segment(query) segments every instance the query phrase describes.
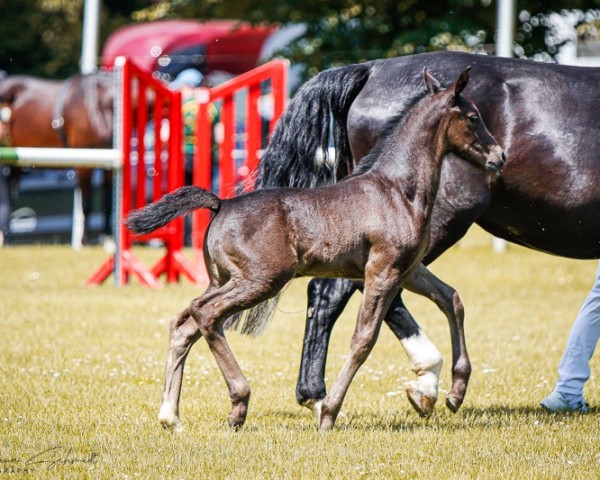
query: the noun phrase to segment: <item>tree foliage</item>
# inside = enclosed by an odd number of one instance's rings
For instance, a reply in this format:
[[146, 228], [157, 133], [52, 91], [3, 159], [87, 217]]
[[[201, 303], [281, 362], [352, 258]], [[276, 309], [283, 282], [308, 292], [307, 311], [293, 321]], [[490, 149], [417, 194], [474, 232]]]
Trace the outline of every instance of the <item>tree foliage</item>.
[[[482, 48], [495, 43], [497, 1], [487, 0], [366, 0], [359, 2], [355, 0], [290, 0], [276, 4], [263, 0], [238, 0], [232, 10], [231, 0], [214, 0], [203, 2], [192, 0], [180, 0], [169, 3], [164, 15], [168, 17], [227, 18], [234, 9], [237, 17], [256, 23], [306, 23], [308, 32], [299, 40], [285, 49], [282, 54], [294, 61], [308, 65], [308, 73], [312, 74], [329, 67], [341, 64], [449, 48]], [[557, 44], [548, 44], [548, 33], [551, 27], [544, 19], [546, 14], [564, 9], [564, 0], [517, 0], [516, 8], [522, 21], [518, 21], [515, 34], [517, 56], [531, 57], [544, 53], [549, 60], [556, 52]], [[600, 0], [575, 0], [568, 3], [570, 9], [586, 10], [600, 7]]]
[[[167, 18], [189, 18], [208, 19], [233, 17], [256, 23], [304, 23], [307, 28], [306, 34], [284, 50], [282, 54], [307, 66], [309, 74], [335, 65], [447, 48], [471, 48], [493, 43], [496, 26], [496, 0], [363, 0], [289, 0], [282, 2], [259, 0], [172, 0], [103, 0], [101, 12], [100, 46], [114, 28], [129, 23]], [[79, 70], [81, 50], [83, 0], [0, 0], [0, 22], [4, 39], [0, 44], [0, 68], [12, 73], [28, 73], [48, 77], [65, 77]], [[515, 52], [521, 56], [531, 57], [545, 52], [548, 59], [556, 52], [558, 42], [548, 41], [548, 32], [553, 28], [541, 14], [562, 11], [564, 0], [543, 1], [519, 0], [516, 7], [522, 22], [517, 23]], [[569, 3], [569, 8], [585, 10], [600, 8], [600, 0], [574, 0]], [[587, 22], [590, 18], [581, 17], [580, 22]]]
[[[0, 0], [0, 29], [3, 38], [0, 44], [0, 68], [11, 74], [24, 73], [50, 78], [65, 78], [79, 71], [81, 53], [83, 10], [83, 0]], [[147, 7], [154, 2], [150, 0], [103, 0], [101, 9], [100, 32], [100, 45], [115, 28], [132, 22], [131, 12]]]

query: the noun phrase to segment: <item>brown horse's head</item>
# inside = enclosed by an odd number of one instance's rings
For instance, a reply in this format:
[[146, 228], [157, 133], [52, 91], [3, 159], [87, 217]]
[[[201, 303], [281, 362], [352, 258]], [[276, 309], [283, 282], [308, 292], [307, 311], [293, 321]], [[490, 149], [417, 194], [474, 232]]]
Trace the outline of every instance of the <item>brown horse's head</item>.
[[452, 115], [448, 116], [446, 124], [447, 131], [445, 148], [449, 151], [482, 168], [492, 172], [501, 172], [506, 159], [503, 150], [488, 130], [482, 119], [478, 109], [470, 100], [463, 96], [462, 92], [468, 83], [470, 67], [466, 68], [452, 85], [445, 90], [441, 89], [440, 82], [431, 75], [425, 66], [423, 73], [425, 84], [430, 95], [438, 95], [443, 99], [442, 104], [451, 109]]

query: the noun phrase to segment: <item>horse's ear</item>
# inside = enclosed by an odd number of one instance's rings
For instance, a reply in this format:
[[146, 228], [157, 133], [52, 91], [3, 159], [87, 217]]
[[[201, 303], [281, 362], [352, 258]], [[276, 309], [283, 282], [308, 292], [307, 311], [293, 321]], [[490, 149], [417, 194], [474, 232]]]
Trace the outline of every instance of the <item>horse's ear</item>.
[[451, 88], [453, 90], [455, 98], [459, 96], [464, 89], [468, 83], [469, 79], [469, 72], [471, 68], [469, 65], [460, 75]]
[[426, 67], [424, 67], [423, 72], [424, 81], [428, 91], [431, 94], [435, 94], [441, 90], [441, 86], [440, 82], [431, 75]]

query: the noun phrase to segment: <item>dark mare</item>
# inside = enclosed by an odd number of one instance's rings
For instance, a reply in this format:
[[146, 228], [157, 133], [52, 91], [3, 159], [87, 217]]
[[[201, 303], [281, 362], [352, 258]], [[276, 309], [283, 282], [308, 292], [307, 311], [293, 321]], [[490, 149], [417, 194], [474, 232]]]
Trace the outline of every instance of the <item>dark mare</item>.
[[[7, 128], [8, 137], [4, 142], [13, 147], [78, 148], [111, 148], [113, 132], [113, 103], [115, 91], [114, 80], [112, 74], [92, 74], [90, 75], [76, 75], [64, 80], [49, 80], [23, 75], [7, 76], [0, 80], [0, 107], [8, 107], [10, 111]], [[77, 169], [79, 185], [81, 189], [84, 218], [88, 220], [91, 209], [92, 169]], [[111, 230], [110, 219], [112, 200], [111, 187], [112, 183], [111, 172], [107, 170], [104, 183], [104, 233], [110, 235]], [[84, 229], [84, 244], [88, 239], [87, 224]]]
[[[465, 92], [478, 106], [491, 133], [504, 148], [507, 158], [503, 174], [488, 181], [478, 169], [449, 155], [442, 168], [440, 188], [432, 216], [431, 242], [424, 261], [427, 265], [459, 240], [474, 222], [497, 237], [544, 252], [575, 258], [588, 259], [600, 257], [600, 111], [597, 100], [600, 96], [600, 69], [576, 67], [451, 52], [437, 52], [376, 61], [332, 69], [315, 76], [300, 89], [282, 117], [260, 164], [256, 186], [260, 188], [279, 186], [307, 187], [334, 182], [349, 174], [377, 142], [390, 118], [406, 110], [426, 93], [419, 76], [425, 64], [446, 83], [469, 64], [474, 75]], [[324, 378], [328, 343], [333, 325], [354, 292], [363, 288], [362, 284], [343, 279], [315, 279], [310, 282], [304, 347], [296, 393], [298, 403], [310, 406], [326, 397]], [[423, 341], [430, 349], [431, 344], [404, 305], [400, 293], [392, 303], [385, 320], [407, 351], [414, 371], [420, 375], [419, 358], [414, 355]], [[328, 136], [331, 117], [337, 158], [327, 158]], [[348, 211], [356, 211], [356, 206], [349, 200], [345, 206]], [[457, 341], [457, 332], [451, 328], [453, 346]]]
[[[414, 106], [407, 115], [390, 125], [388, 133], [354, 173], [342, 182], [310, 190], [298, 188], [265, 189], [227, 200], [221, 200], [209, 191], [194, 187], [184, 187], [131, 214], [126, 222], [133, 232], [144, 234], [159, 228], [171, 220], [199, 208], [209, 208], [213, 214], [206, 236], [204, 255], [210, 280], [209, 288], [176, 317], [171, 324], [164, 393], [159, 418], [166, 427], [180, 429], [179, 402], [184, 363], [193, 343], [204, 336], [219, 366], [227, 384], [232, 405], [228, 418], [230, 426], [241, 427], [246, 419], [250, 388], [225, 339], [224, 328], [238, 326], [246, 333], [256, 333], [271, 318], [261, 310], [242, 319], [235, 315], [275, 297], [292, 278], [302, 276], [363, 278], [364, 295], [347, 359], [330, 392], [321, 405], [319, 423], [321, 429], [332, 428], [351, 381], [375, 344], [384, 314], [401, 286], [406, 286], [419, 269], [429, 241], [429, 221], [438, 188], [442, 159], [451, 151], [483, 170], [498, 172], [504, 164], [503, 151], [487, 130], [475, 106], [460, 94], [469, 80], [467, 68], [447, 90], [441, 90], [438, 82], [424, 70], [424, 80], [430, 94]], [[349, 201], [362, 207], [347, 215], [344, 207]]]

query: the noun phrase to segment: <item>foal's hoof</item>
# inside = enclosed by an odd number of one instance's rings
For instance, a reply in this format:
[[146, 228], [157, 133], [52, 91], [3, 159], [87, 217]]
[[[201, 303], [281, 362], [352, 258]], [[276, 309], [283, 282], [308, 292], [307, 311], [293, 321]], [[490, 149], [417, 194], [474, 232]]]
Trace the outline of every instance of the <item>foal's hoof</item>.
[[457, 413], [459, 409], [463, 402], [463, 400], [457, 397], [451, 396], [447, 396], [446, 399], [446, 405], [449, 410], [453, 413]]
[[236, 411], [240, 409], [234, 409], [227, 417], [227, 421], [229, 426], [236, 431], [242, 427], [245, 422], [246, 418], [246, 410], [244, 407], [243, 412]]
[[413, 407], [421, 417], [425, 418], [430, 416], [433, 412], [434, 408], [437, 398], [432, 397], [424, 395], [420, 390], [416, 387], [414, 382], [410, 382], [406, 389], [407, 395], [409, 401]]
[[329, 415], [322, 415], [319, 422], [319, 429], [322, 431], [332, 430], [335, 424], [335, 419], [333, 416]]

